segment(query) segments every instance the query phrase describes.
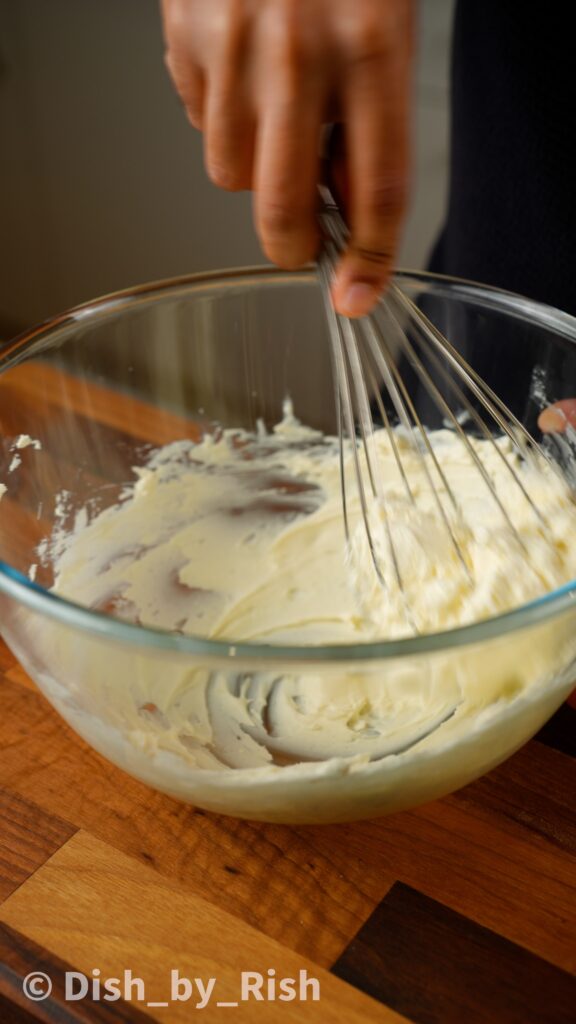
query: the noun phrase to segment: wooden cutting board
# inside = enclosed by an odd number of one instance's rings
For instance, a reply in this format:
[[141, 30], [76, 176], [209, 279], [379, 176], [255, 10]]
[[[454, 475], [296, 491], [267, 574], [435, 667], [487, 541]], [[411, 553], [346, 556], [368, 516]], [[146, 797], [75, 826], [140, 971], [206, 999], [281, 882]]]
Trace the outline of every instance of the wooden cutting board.
[[[67, 728], [0, 642], [0, 1023], [103, 1021], [145, 1022], [202, 1020], [241, 1022], [295, 1021], [313, 1024], [410, 1021], [422, 1024], [573, 1024], [576, 1019], [576, 813], [576, 711], [566, 704], [542, 732], [507, 763], [450, 798], [387, 818], [344, 826], [292, 827], [244, 822], [210, 814], [157, 794], [104, 761]], [[114, 428], [150, 431], [150, 415], [135, 402], [130, 415], [92, 389], [92, 412]], [[14, 386], [3, 390], [0, 417], [7, 431], [10, 392], [17, 409], [35, 396]], [[96, 980], [119, 978], [119, 1000], [97, 998]], [[46, 998], [30, 999], [22, 987], [32, 973], [32, 993]], [[46, 376], [39, 368], [38, 393], [46, 396]], [[72, 995], [88, 990], [84, 999], [66, 999], [66, 977]], [[214, 979], [208, 1003], [199, 1011], [209, 979]], [[173, 436], [173, 424], [166, 424], [166, 438]]]
[[[210, 1021], [389, 1022], [407, 1020], [424, 1024], [547, 1024], [574, 1023], [576, 1002], [576, 820], [574, 816], [576, 711], [566, 705], [544, 731], [507, 763], [453, 797], [387, 818], [344, 826], [292, 827], [243, 822], [203, 812], [153, 792], [105, 762], [64, 725], [2, 644], [0, 658], [0, 1021], [148, 1021], [194, 1020], [197, 989], [189, 1001], [153, 1006], [170, 1000], [172, 970], [182, 978], [217, 979], [202, 1018]], [[299, 980], [301, 971], [318, 982], [320, 999], [292, 1000], [239, 1001], [242, 972]], [[102, 978], [142, 978], [130, 1001], [65, 1000], [64, 975], [76, 970], [93, 982], [96, 968]], [[46, 1000], [33, 1002], [22, 994], [23, 978], [39, 970], [51, 978], [52, 992]]]

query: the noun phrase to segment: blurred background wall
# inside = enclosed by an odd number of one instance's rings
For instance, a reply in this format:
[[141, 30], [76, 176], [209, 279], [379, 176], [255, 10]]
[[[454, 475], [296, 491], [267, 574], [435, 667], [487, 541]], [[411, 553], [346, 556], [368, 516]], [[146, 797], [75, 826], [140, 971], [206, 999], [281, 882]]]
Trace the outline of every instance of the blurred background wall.
[[[166, 75], [157, 0], [0, 0], [0, 340], [51, 314], [102, 293], [156, 278], [215, 268], [264, 262], [251, 223], [250, 196], [225, 194], [211, 186], [203, 171], [201, 137], [189, 127]], [[422, 268], [442, 219], [446, 193], [448, 62], [453, 0], [420, 0], [414, 136], [415, 150], [413, 198], [398, 264]]]

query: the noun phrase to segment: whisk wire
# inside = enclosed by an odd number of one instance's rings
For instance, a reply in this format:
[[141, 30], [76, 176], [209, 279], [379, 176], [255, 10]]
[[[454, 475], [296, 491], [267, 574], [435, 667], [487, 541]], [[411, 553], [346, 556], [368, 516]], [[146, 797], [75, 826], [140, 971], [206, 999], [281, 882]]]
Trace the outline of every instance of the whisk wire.
[[[402, 423], [408, 423], [409, 437], [412, 442], [412, 449], [419, 461], [420, 466], [454, 550], [467, 576], [470, 580], [469, 569], [437, 487], [434, 482], [424, 453], [425, 449], [437, 473], [443, 489], [450, 499], [455, 511], [459, 512], [457, 501], [437, 457], [426, 430], [419, 416], [403, 379], [393, 359], [384, 334], [374, 328], [374, 317], [363, 322], [366, 335], [370, 340], [373, 356], [380, 366], [386, 366], [394, 382], [395, 410], [402, 409]], [[421, 442], [420, 444], [408, 416], [408, 410], [416, 428]], [[401, 336], [402, 332], [394, 319], [393, 324]]]
[[[553, 465], [553, 460], [537, 442], [522, 423], [450, 342], [429, 319], [423, 312], [396, 284], [392, 283], [390, 290], [391, 296], [412, 315], [414, 322], [418, 324], [447, 360], [457, 371], [475, 396], [492, 416], [502, 432], [506, 434], [522, 456], [526, 457], [526, 449]], [[520, 437], [527, 443], [525, 448], [520, 443]]]
[[394, 456], [395, 462], [408, 498], [411, 504], [415, 506], [415, 497], [409, 482], [405, 468], [399, 453], [396, 437], [391, 425], [389, 417], [384, 404], [376, 378], [370, 365], [367, 361], [365, 367], [365, 372], [370, 385], [370, 393], [378, 408], [379, 414], [384, 425], [391, 447]]
[[[350, 439], [356, 481], [362, 517], [373, 567], [381, 584], [386, 587], [386, 580], [377, 554], [376, 545], [369, 522], [369, 514], [358, 448], [355, 440], [356, 436], [352, 398], [346, 354], [346, 345], [343, 333], [343, 319], [335, 313], [330, 298], [330, 283], [331, 265], [323, 259], [321, 263], [321, 279], [330, 332], [332, 358], [336, 369], [335, 376], [338, 388], [338, 402], [341, 412], [341, 426], [344, 425]], [[343, 444], [343, 429], [339, 430], [342, 499], [344, 508], [347, 504]], [[388, 517], [384, 515], [393, 554], [393, 562], [396, 572], [397, 562], [389, 529]], [[349, 517], [345, 515], [346, 546], [350, 547]], [[364, 449], [368, 468], [371, 464], [367, 444], [367, 437], [363, 435]], [[397, 581], [399, 588], [403, 590], [401, 577], [397, 571]], [[375, 488], [374, 479], [370, 477], [372, 487]]]
[[[403, 599], [408, 621], [416, 629], [408, 603], [380, 470], [371, 403], [375, 403], [388, 438], [401, 481], [411, 504], [416, 505], [416, 491], [403, 465], [400, 445], [385, 404], [389, 400], [421, 469], [429, 491], [466, 577], [472, 584], [472, 575], [456, 532], [456, 523], [465, 528], [459, 503], [399, 369], [398, 353], [406, 359], [442, 416], [460, 442], [496, 504], [507, 527], [525, 553], [527, 548], [474, 444], [447, 398], [451, 396], [500, 458], [541, 524], [544, 520], [510, 457], [494, 437], [494, 427], [510, 440], [514, 452], [524, 459], [551, 461], [526, 428], [415, 303], [393, 282], [373, 314], [354, 323], [335, 312], [330, 297], [332, 272], [337, 258], [347, 243], [349, 233], [328, 190], [322, 186], [323, 207], [319, 217], [326, 237], [319, 263], [320, 280], [327, 313], [334, 375], [340, 452], [340, 472], [346, 541], [350, 549], [350, 524], [347, 494], [344, 431], [349, 438], [362, 521], [373, 566], [380, 584], [387, 585], [371, 523], [365, 475], [383, 525], [395, 580]], [[451, 515], [444, 505], [450, 501]], [[438, 384], [445, 383], [446, 395]]]
[[407, 335], [402, 332], [402, 342], [406, 355], [419, 377], [425, 385], [440, 411], [449, 420], [468, 454], [476, 466], [488, 490], [499, 509], [507, 525], [525, 552], [525, 546], [506, 508], [498, 494], [487, 470], [467, 435], [455, 416], [446, 400], [425, 367], [415, 350]]
[[[425, 323], [414, 319], [412, 326], [419, 336], [422, 347], [435, 369], [447, 384], [469, 418], [478, 428], [486, 440], [490, 444], [506, 470], [529, 504], [540, 523], [545, 523], [544, 517], [532, 498], [519, 475], [510, 460], [502, 449], [496, 442], [492, 432], [482, 417], [469, 400], [462, 388], [449, 370], [442, 346], [434, 343], [436, 339], [431, 335]], [[458, 434], [463, 441], [467, 441], [466, 434], [462, 429], [458, 418], [449, 407], [447, 412], [443, 410], [451, 426]], [[516, 451], [520, 447], [516, 444]], [[490, 490], [494, 492], [491, 485]]]
[[344, 415], [342, 393], [340, 382], [342, 372], [341, 365], [341, 354], [339, 343], [335, 341], [337, 332], [336, 317], [330, 298], [330, 287], [331, 263], [329, 253], [319, 260], [319, 273], [326, 314], [330, 330], [330, 352], [333, 370], [332, 374], [335, 394], [335, 403], [337, 422], [337, 433], [339, 444], [339, 468], [343, 518], [347, 547], [350, 542], [350, 535], [345, 480], [344, 438]]

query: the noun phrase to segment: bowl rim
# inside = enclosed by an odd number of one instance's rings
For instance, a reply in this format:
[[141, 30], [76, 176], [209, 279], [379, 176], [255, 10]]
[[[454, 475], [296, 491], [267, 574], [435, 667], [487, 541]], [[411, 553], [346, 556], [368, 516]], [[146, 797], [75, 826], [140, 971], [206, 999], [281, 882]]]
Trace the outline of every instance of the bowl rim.
[[[293, 645], [209, 639], [126, 622], [87, 608], [44, 588], [7, 563], [0, 560], [0, 592], [29, 608], [69, 626], [129, 645], [218, 660], [225, 659], [298, 663], [378, 661], [441, 652], [506, 636], [519, 630], [544, 623], [576, 607], [576, 579], [524, 605], [493, 617], [443, 631], [374, 642], [321, 645]], [[211, 284], [217, 289], [237, 282], [245, 284], [250, 277], [286, 280], [310, 280], [314, 273], [313, 265], [289, 272], [272, 266], [249, 266], [202, 272], [158, 280], [110, 293], [73, 307], [26, 330], [6, 345], [0, 355], [0, 374], [21, 361], [51, 334], [86, 319], [96, 319], [119, 309], [158, 299], [167, 292], [188, 291], [198, 286], [204, 289]], [[474, 300], [477, 305], [484, 305], [551, 328], [558, 334], [576, 345], [576, 318], [553, 307], [511, 292], [465, 279], [398, 268], [394, 277], [440, 288]]]

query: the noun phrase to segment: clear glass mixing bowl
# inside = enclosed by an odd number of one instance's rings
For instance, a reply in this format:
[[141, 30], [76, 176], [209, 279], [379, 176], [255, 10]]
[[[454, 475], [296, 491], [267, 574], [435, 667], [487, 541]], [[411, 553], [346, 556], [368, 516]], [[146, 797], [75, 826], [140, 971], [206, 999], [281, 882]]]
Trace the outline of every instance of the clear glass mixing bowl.
[[[83, 508], [91, 518], [115, 503], [153, 447], [224, 426], [255, 430], [260, 419], [269, 427], [281, 420], [283, 399], [289, 394], [302, 422], [330, 433], [336, 428], [326, 321], [315, 274], [256, 269], [208, 274], [153, 284], [103, 298], [64, 314], [11, 343], [0, 358], [0, 481], [7, 487], [0, 504], [0, 607], [2, 635], [32, 678], [73, 729], [112, 762], [160, 790], [206, 808], [248, 818], [287, 822], [339, 822], [391, 812], [444, 795], [491, 769], [525, 742], [567, 697], [573, 683], [576, 652], [576, 581], [518, 610], [464, 628], [392, 642], [330, 646], [292, 646], [228, 643], [149, 628], [121, 618], [121, 608], [88, 609], [49, 592], [55, 578], [49, 543], [55, 527], [70, 527]], [[533, 432], [542, 405], [576, 393], [576, 320], [556, 310], [501, 292], [446, 278], [400, 272], [399, 282]], [[307, 759], [299, 747], [298, 714], [356, 715], [349, 696], [360, 687], [373, 696], [383, 688], [389, 696], [387, 730], [376, 758], [356, 755], [354, 736], [365, 740], [366, 723], [319, 760]], [[294, 704], [291, 728], [281, 736], [267, 705], [280, 685], [305, 695], [304, 707]], [[439, 688], [447, 695], [447, 714], [423, 739], [422, 705]], [[411, 381], [413, 401], [427, 426], [439, 426], [428, 397]], [[246, 721], [257, 694], [261, 714], [249, 757], [245, 756]], [[463, 723], [448, 707], [457, 707], [463, 678], [475, 694]], [[567, 439], [552, 452], [568, 473], [574, 454]], [[213, 693], [231, 697], [218, 705]]]

